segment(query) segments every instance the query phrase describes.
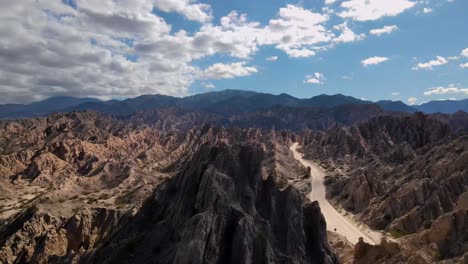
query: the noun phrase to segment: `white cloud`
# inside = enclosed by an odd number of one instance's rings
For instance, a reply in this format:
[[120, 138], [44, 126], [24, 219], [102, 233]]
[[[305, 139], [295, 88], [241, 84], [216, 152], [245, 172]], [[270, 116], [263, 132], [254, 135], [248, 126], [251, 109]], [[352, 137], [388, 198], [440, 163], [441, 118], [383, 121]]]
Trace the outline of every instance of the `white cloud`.
[[463, 50], [462, 49], [461, 56], [466, 57], [468, 57], [468, 48], [467, 48]]
[[410, 105], [412, 105], [417, 104], [415, 103], [419, 100], [417, 98], [413, 97], [409, 97], [407, 100]]
[[457, 60], [460, 58], [457, 56], [451, 56], [446, 59], [448, 60]]
[[334, 3], [338, 0], [326, 0], [324, 1], [325, 5], [329, 5]]
[[325, 78], [323, 74], [318, 72], [316, 72], [312, 75], [307, 75], [305, 80], [304, 83], [311, 84], [323, 84]]
[[[0, 39], [0, 60], [10, 62], [0, 64], [0, 103], [28, 102], [58, 95], [87, 96], [108, 99], [118, 97], [132, 97], [144, 94], [163, 94], [179, 96], [188, 95], [191, 84], [200, 80], [241, 77], [255, 73], [257, 69], [244, 63], [225, 64], [226, 57], [248, 61], [263, 45], [273, 46], [294, 58], [309, 57], [342, 43], [362, 39], [365, 35], [354, 33], [345, 22], [333, 29], [329, 25], [329, 15], [314, 12], [298, 6], [288, 5], [280, 9], [276, 17], [263, 26], [257, 22], [248, 20], [246, 15], [234, 11], [217, 21], [213, 21], [211, 7], [196, 0], [158, 0], [154, 1], [108, 0], [75, 0], [76, 6], [72, 7], [61, 1], [33, 1], [27, 4], [23, 1], [6, 1], [0, 10], [0, 34], [5, 37]], [[153, 9], [180, 14], [189, 20], [202, 23], [194, 32], [177, 31], [161, 17], [155, 13]], [[194, 65], [194, 61], [208, 57], [216, 59], [206, 71]]]
[[316, 54], [315, 51], [304, 48], [302, 49], [291, 49], [285, 52], [291, 57], [294, 58], [304, 58], [313, 56]]
[[468, 61], [467, 63], [463, 63], [458, 66], [462, 69], [468, 68]]
[[[77, 7], [73, 8], [59, 1], [34, 1], [29, 4], [19, 1], [10, 2], [0, 10], [0, 35], [9, 37], [0, 39], [0, 60], [8, 60], [10, 64], [0, 64], [0, 103], [19, 102], [28, 102], [58, 95], [87, 96], [108, 99], [115, 97], [132, 97], [143, 94], [152, 94], [156, 93], [181, 96], [189, 94], [189, 88], [194, 81], [203, 77], [199, 68], [192, 65], [194, 60], [218, 54], [226, 54], [236, 58], [246, 58], [258, 50], [257, 35], [261, 29], [258, 23], [248, 22], [246, 16], [233, 12], [221, 19], [219, 25], [205, 24], [196, 32], [190, 35], [182, 30], [171, 34], [171, 26], [152, 12], [155, 7], [151, 1], [76, 0]], [[190, 5], [197, 4], [193, 1], [184, 1]], [[252, 67], [246, 67], [247, 72], [252, 72]], [[166, 4], [170, 2], [166, 1], [157, 4]]]
[[356, 34], [347, 26], [347, 22], [344, 22], [344, 23], [334, 26], [335, 31], [336, 30], [340, 30], [341, 34], [333, 40], [333, 42], [342, 43], [359, 41], [365, 38], [365, 34]]
[[390, 59], [386, 57], [373, 56], [375, 57], [370, 57], [361, 61], [361, 64], [365, 67], [369, 66], [370, 65], [375, 65], [380, 64]]
[[382, 28], [373, 29], [369, 31], [370, 34], [379, 36], [385, 34], [389, 34], [394, 31], [397, 30], [398, 30], [398, 26], [394, 25], [390, 25], [392, 26], [385, 26]]
[[390, 95], [395, 96], [399, 96], [400, 94], [400, 92], [394, 92]]
[[167, 12], [176, 12], [184, 15], [187, 19], [198, 22], [203, 23], [211, 21], [212, 17], [212, 13], [211, 6], [207, 4], [197, 3], [193, 0], [155, 0], [154, 3], [156, 7], [162, 11]]
[[88, 96], [106, 99], [114, 97], [129, 97], [142, 94], [157, 93], [176, 95], [188, 95], [188, 88], [193, 79], [190, 73], [195, 69], [187, 63], [191, 59], [178, 60], [182, 51], [173, 59], [164, 51], [155, 53], [157, 60], [141, 54], [131, 45], [150, 39], [160, 40], [168, 38], [171, 27], [161, 18], [152, 13], [153, 5], [145, 1], [122, 1], [118, 4], [113, 1], [89, 1], [76, 0], [77, 9], [57, 1], [34, 1], [27, 3], [20, 1], [10, 1], [0, 11], [0, 34], [5, 37], [0, 40], [0, 59], [9, 61], [8, 65], [0, 64], [0, 103], [16, 102], [28, 102], [58, 95]]
[[268, 61], [274, 61], [278, 60], [278, 57], [276, 56], [272, 56], [265, 59]]
[[216, 86], [210, 83], [207, 83], [203, 82], [202, 85], [204, 88], [209, 89], [214, 89], [215, 87]]
[[413, 66], [413, 70], [424, 69], [429, 70], [434, 68], [432, 67], [440, 66], [445, 64], [448, 62], [445, 58], [440, 56], [436, 56], [436, 59], [425, 63], [418, 63], [414, 68]]
[[444, 87], [445, 86], [434, 87], [429, 89], [425, 92], [424, 93], [425, 96], [439, 95], [448, 94], [461, 94], [468, 95], [468, 88], [465, 88], [458, 85], [452, 84], [448, 85], [450, 86]]
[[245, 66], [246, 62], [235, 62], [237, 63], [225, 64], [221, 63], [217, 63], [209, 67], [202, 73], [203, 79], [210, 79], [214, 80], [225, 79], [231, 79], [237, 77], [241, 77], [248, 76], [252, 74], [257, 72], [257, 68], [249, 66]]
[[260, 45], [275, 45], [275, 47], [285, 52], [292, 57], [309, 57], [315, 55], [315, 49], [320, 49], [320, 45], [328, 43], [335, 37], [333, 33], [326, 29], [323, 23], [329, 20], [328, 15], [318, 14], [304, 8], [288, 4], [286, 7], [279, 9], [278, 18], [270, 20], [268, 25], [258, 35], [258, 40]]
[[257, 36], [261, 31], [259, 22], [249, 22], [245, 14], [240, 14], [235, 11], [233, 11], [226, 16], [220, 19], [220, 25], [216, 26], [209, 24], [202, 26], [200, 30], [195, 35], [191, 40], [192, 49], [192, 53], [206, 54], [213, 55], [217, 53], [227, 53], [234, 57], [241, 58], [246, 58], [258, 50]]
[[433, 9], [431, 8], [426, 7], [424, 8], [423, 9], [423, 13], [425, 13], [425, 14], [433, 12]]
[[414, 6], [417, 3], [412, 1], [406, 0], [394, 0], [390, 1], [386, 0], [350, 0], [342, 2], [341, 6], [344, 10], [337, 15], [343, 18], [351, 18], [358, 21], [365, 21], [376, 20], [386, 16], [395, 16]]

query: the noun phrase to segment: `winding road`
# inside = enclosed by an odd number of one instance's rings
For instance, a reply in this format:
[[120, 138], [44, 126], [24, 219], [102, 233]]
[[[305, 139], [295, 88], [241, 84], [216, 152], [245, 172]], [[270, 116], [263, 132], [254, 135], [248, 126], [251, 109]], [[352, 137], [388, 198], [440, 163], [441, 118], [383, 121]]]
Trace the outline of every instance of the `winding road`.
[[360, 237], [363, 237], [365, 242], [374, 245], [380, 242], [382, 234], [374, 231], [367, 227], [360, 227], [350, 219], [348, 219], [342, 215], [330, 204], [325, 195], [325, 188], [323, 184], [325, 174], [322, 168], [313, 162], [308, 160], [303, 159], [301, 154], [297, 151], [298, 143], [294, 143], [290, 148], [293, 153], [295, 159], [305, 166], [311, 168], [311, 183], [312, 189], [309, 198], [312, 201], [318, 201], [320, 205], [323, 216], [324, 215], [327, 225], [327, 230], [335, 232], [345, 237], [348, 241], [354, 245], [358, 242]]

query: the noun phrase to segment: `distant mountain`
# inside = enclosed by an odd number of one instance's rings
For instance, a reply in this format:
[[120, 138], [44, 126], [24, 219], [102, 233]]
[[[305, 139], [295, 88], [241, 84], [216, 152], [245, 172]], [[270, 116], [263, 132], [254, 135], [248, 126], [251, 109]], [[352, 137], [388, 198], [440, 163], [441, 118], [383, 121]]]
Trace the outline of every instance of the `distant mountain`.
[[[277, 95], [240, 90], [226, 90], [217, 92], [210, 92], [181, 98], [158, 95], [146, 95], [122, 101], [91, 103], [81, 105], [74, 109], [81, 110], [92, 110], [114, 114], [123, 115], [128, 115], [140, 111], [151, 109], [158, 109], [170, 107], [175, 107], [190, 110], [202, 111], [219, 114], [234, 114], [247, 113], [266, 110], [275, 106], [298, 107], [332, 108], [343, 105], [357, 105], [374, 104], [373, 102], [359, 99], [353, 97], [340, 94], [332, 95], [321, 95], [306, 99], [300, 99], [284, 93]], [[376, 103], [385, 111], [407, 112], [412, 113], [418, 111], [400, 101], [380, 101]]]
[[418, 109], [412, 107], [407, 105], [400, 101], [381, 100], [375, 103], [378, 105], [383, 109], [387, 111], [402, 112], [414, 113], [418, 111]]
[[56, 112], [62, 111], [64, 109], [75, 107], [84, 103], [92, 102], [96, 103], [99, 102], [103, 102], [98, 99], [92, 98], [79, 98], [64, 96], [59, 96], [57, 97], [53, 97], [37, 102], [25, 105], [21, 104], [12, 104], [0, 105], [0, 119], [14, 119], [31, 117], [42, 116]]
[[420, 106], [415, 106], [418, 110], [427, 113], [445, 113], [449, 114], [454, 113], [460, 110], [462, 110], [466, 112], [468, 112], [468, 99], [463, 99], [465, 100], [452, 100], [432, 101], [419, 105]]
[[64, 112], [67, 112], [75, 110], [92, 110], [100, 112], [113, 114], [118, 115], [128, 115], [136, 112], [155, 109], [160, 108], [175, 107], [179, 104], [180, 98], [176, 97], [169, 96], [163, 95], [144, 95], [128, 99], [121, 101], [116, 100], [112, 100], [104, 102], [90, 102], [70, 107], [64, 110]]
[[328, 107], [328, 108], [337, 106], [341, 105], [354, 104], [369, 104], [373, 103], [370, 101], [366, 101], [355, 98], [350, 96], [346, 96], [341, 94], [331, 95], [327, 95], [323, 94], [311, 98], [309, 99], [303, 99], [302, 102], [302, 106], [315, 107]]
[[374, 104], [386, 111], [413, 113], [419, 111], [427, 113], [453, 113], [459, 110], [468, 111], [468, 100], [456, 101], [434, 101], [418, 106], [409, 106], [400, 101], [384, 101], [372, 102], [340, 94], [332, 95], [320, 95], [306, 99], [300, 99], [284, 93], [277, 95], [241, 90], [225, 90], [188, 96], [183, 98], [163, 95], [144, 95], [120, 101], [116, 100], [102, 101], [91, 98], [53, 97], [39, 102], [26, 105], [16, 104], [0, 105], [0, 119], [14, 119], [47, 115], [56, 112], [68, 112], [76, 110], [88, 110], [124, 116], [143, 111], [170, 108], [178, 108], [191, 111], [198, 111], [224, 115], [233, 115], [267, 110], [278, 107], [309, 108], [332, 108], [344, 105], [363, 105]]

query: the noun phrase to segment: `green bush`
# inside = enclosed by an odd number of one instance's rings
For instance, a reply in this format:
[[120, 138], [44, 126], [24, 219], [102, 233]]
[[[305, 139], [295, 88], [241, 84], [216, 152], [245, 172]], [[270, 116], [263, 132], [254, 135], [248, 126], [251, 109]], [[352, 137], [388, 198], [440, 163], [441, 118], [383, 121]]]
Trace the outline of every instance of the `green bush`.
[[396, 239], [399, 238], [400, 238], [407, 235], [408, 234], [404, 232], [399, 230], [392, 230], [389, 232], [392, 237]]

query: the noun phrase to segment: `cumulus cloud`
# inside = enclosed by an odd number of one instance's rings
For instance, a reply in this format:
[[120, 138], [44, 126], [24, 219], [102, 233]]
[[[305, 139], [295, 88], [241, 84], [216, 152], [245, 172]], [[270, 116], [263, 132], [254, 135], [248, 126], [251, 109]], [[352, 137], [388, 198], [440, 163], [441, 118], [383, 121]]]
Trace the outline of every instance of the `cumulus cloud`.
[[370, 57], [361, 61], [361, 64], [365, 67], [369, 66], [370, 65], [377, 65], [382, 63], [390, 59], [388, 57], [384, 57], [374, 56], [375, 57]]
[[413, 105], [417, 103], [416, 102], [419, 100], [417, 98], [413, 97], [409, 97], [407, 100], [407, 103], [408, 101], [409, 105]]
[[187, 19], [198, 22], [203, 23], [210, 21], [212, 18], [212, 13], [211, 6], [207, 4], [197, 3], [193, 0], [156, 0], [154, 2], [156, 7], [162, 11], [167, 12], [176, 12], [184, 15]]
[[324, 1], [325, 5], [329, 5], [334, 3], [338, 0], [326, 0]]
[[425, 96], [439, 95], [450, 94], [459, 94], [468, 95], [468, 88], [461, 87], [460, 85], [452, 84], [448, 85], [450, 86], [444, 87], [445, 86], [434, 87], [429, 89], [425, 92], [424, 93]]
[[422, 69], [429, 70], [434, 68], [432, 67], [435, 67], [443, 65], [447, 63], [448, 62], [444, 57], [440, 56], [436, 56], [436, 59], [428, 62], [422, 63], [418, 63], [414, 68], [413, 66], [413, 70], [417, 70]]
[[467, 48], [463, 50], [462, 49], [461, 56], [466, 57], [468, 57], [468, 48]]
[[59, 1], [36, 1], [26, 4], [20, 1], [8, 2], [0, 12], [0, 34], [8, 37], [0, 39], [0, 58], [10, 63], [0, 65], [0, 103], [19, 102], [29, 102], [56, 95], [87, 96], [108, 99], [115, 97], [131, 97], [143, 94], [159, 93], [179, 96], [189, 94], [189, 88], [194, 81], [202, 77], [198, 68], [191, 64], [195, 60], [221, 53], [237, 58], [246, 58], [258, 49], [256, 35], [260, 29], [258, 23], [248, 22], [246, 16], [233, 12], [221, 19], [218, 25], [207, 24], [191, 35], [182, 30], [171, 34], [171, 26], [152, 12], [155, 6], [149, 1], [76, 0], [74, 7]]
[[325, 79], [324, 75], [322, 73], [316, 72], [312, 75], [307, 75], [305, 80], [304, 83], [311, 84], [323, 84]]
[[428, 14], [426, 13], [430, 13], [434, 10], [432, 8], [426, 7], [424, 8], [423, 9], [423, 13]]
[[237, 63], [225, 64], [221, 63], [217, 63], [207, 68], [203, 73], [203, 79], [211, 79], [215, 80], [224, 79], [231, 79], [237, 77], [241, 77], [248, 76], [252, 74], [257, 72], [257, 68], [249, 66], [245, 66], [246, 62], [235, 62]]
[[209, 89], [214, 89], [215, 87], [216, 86], [210, 83], [207, 83], [203, 82], [202, 85], [204, 88]]
[[468, 61], [467, 63], [463, 63], [458, 66], [462, 69], [468, 68]]
[[339, 43], [353, 42], [361, 40], [365, 38], [365, 34], [356, 34], [348, 27], [347, 22], [345, 22], [343, 23], [338, 25], [333, 28], [336, 30], [342, 31], [341, 32], [341, 34], [332, 41]]
[[367, 21], [376, 20], [386, 16], [395, 16], [414, 6], [415, 6], [416, 2], [411, 1], [407, 0], [394, 0], [390, 1], [386, 0], [349, 0], [341, 3], [341, 7], [345, 10], [337, 14], [343, 18], [350, 18], [359, 21]]
[[394, 92], [390, 95], [395, 96], [399, 96], [400, 94], [400, 92]]
[[373, 29], [369, 31], [370, 34], [379, 36], [385, 34], [389, 34], [394, 31], [397, 30], [398, 30], [398, 26], [394, 25], [390, 25], [392, 26], [385, 26], [382, 28]]
[[286, 7], [279, 9], [278, 18], [270, 20], [268, 25], [262, 31], [258, 36], [259, 45], [275, 45], [275, 47], [285, 52], [292, 57], [309, 57], [315, 55], [315, 50], [320, 48], [319, 46], [329, 42], [336, 36], [322, 24], [329, 19], [328, 15], [319, 14], [294, 5], [287, 5]]
[[268, 61], [274, 61], [278, 60], [278, 57], [276, 56], [272, 56], [265, 59]]
[[[213, 79], [240, 77], [256, 73], [257, 69], [242, 62], [227, 64], [221, 62], [227, 57], [246, 61], [263, 46], [272, 46], [295, 58], [309, 57], [342, 43], [355, 41], [364, 38], [364, 34], [354, 33], [346, 23], [330, 28], [329, 14], [322, 14], [294, 5], [287, 5], [279, 10], [278, 14], [265, 25], [249, 20], [245, 14], [233, 11], [214, 22], [211, 7], [200, 0], [168, 0], [146, 1], [82, 0], [66, 1], [53, 0], [47, 1], [8, 1], [3, 4], [0, 13], [0, 34], [5, 37], [0, 39], [0, 60], [8, 62], [0, 64], [0, 103], [29, 102], [57, 95], [86, 96], [108, 99], [118, 97], [129, 97], [155, 93], [182, 96], [190, 93], [190, 87], [195, 81]], [[201, 24], [196, 31], [189, 33], [182, 30], [177, 31], [153, 10], [165, 12], [174, 12]], [[218, 62], [204, 70], [193, 62], [207, 57], [216, 58]]]
[[[0, 59], [10, 63], [0, 65], [0, 99], [3, 103], [12, 102], [27, 102], [57, 95], [90, 96], [106, 99], [116, 96], [128, 97], [146, 93], [159, 93], [177, 95], [187, 94], [187, 88], [193, 80], [189, 73], [194, 69], [184, 61], [178, 62], [159, 52], [159, 62], [142, 56], [132, 48], [132, 44], [147, 39], [160, 39], [169, 34], [171, 27], [161, 18], [152, 13], [153, 5], [145, 1], [137, 2], [123, 1], [118, 5], [113, 1], [86, 1], [76, 0], [76, 8], [57, 1], [35, 1], [26, 4], [22, 1], [9, 1], [0, 12], [0, 34], [5, 37], [0, 40]], [[164, 69], [152, 71], [156, 64], [161, 64]]]

